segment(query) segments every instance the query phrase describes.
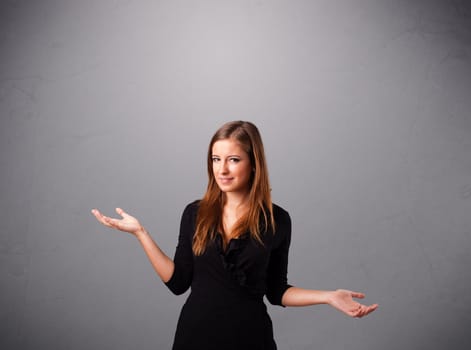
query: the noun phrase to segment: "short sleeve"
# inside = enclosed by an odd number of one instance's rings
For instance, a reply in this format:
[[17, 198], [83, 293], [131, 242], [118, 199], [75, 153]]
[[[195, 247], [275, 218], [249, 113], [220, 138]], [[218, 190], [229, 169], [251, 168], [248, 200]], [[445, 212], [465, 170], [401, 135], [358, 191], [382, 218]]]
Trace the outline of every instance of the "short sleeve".
[[288, 259], [290, 242], [291, 240], [291, 220], [288, 213], [279, 207], [275, 207], [274, 210], [276, 229], [273, 248], [270, 257], [267, 274], [267, 290], [266, 295], [268, 300], [271, 304], [283, 306], [281, 300], [286, 290], [291, 287], [287, 282]]
[[174, 271], [170, 279], [164, 284], [176, 295], [182, 294], [187, 291], [191, 284], [193, 275], [193, 261], [192, 242], [195, 226], [195, 220], [197, 208], [197, 203], [193, 202], [187, 206], [183, 212], [181, 219], [179, 236], [174, 258]]

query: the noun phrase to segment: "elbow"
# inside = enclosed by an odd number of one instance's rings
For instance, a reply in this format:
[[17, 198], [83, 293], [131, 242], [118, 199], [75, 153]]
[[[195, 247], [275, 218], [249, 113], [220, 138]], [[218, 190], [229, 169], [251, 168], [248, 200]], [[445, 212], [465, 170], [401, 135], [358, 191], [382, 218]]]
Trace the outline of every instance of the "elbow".
[[191, 275], [183, 275], [176, 273], [174, 273], [168, 281], [164, 283], [171, 292], [175, 295], [180, 295], [184, 293], [190, 288], [191, 282]]
[[266, 297], [268, 301], [271, 305], [274, 305], [283, 306], [280, 299], [277, 298], [271, 294], [266, 294]]
[[171, 292], [175, 295], [181, 295], [185, 293], [189, 288], [189, 286], [185, 288], [179, 288], [171, 287], [167, 285], [167, 286]]
[[282, 288], [274, 290], [268, 290], [266, 294], [266, 297], [270, 304], [279, 306], [283, 307], [287, 306], [283, 304], [283, 298], [286, 292], [291, 286], [292, 285], [287, 285]]

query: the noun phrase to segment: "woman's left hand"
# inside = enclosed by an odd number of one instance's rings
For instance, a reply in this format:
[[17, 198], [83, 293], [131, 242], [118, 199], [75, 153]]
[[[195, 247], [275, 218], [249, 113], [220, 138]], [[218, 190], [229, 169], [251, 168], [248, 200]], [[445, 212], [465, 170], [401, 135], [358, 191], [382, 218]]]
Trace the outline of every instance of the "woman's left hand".
[[328, 304], [349, 316], [358, 318], [363, 317], [367, 315], [372, 312], [378, 308], [378, 304], [366, 305], [361, 304], [352, 298], [357, 298], [361, 299], [365, 297], [364, 293], [350, 291], [348, 290], [338, 289], [338, 290], [330, 292]]

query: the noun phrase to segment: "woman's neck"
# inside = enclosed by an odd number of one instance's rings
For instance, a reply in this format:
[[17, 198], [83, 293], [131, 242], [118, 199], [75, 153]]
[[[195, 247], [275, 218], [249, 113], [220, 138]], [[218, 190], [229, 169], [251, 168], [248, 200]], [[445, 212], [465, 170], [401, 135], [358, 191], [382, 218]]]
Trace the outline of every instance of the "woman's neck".
[[247, 203], [248, 203], [248, 193], [226, 193], [225, 195], [225, 199], [224, 206], [225, 208], [231, 211], [238, 211], [245, 208]]

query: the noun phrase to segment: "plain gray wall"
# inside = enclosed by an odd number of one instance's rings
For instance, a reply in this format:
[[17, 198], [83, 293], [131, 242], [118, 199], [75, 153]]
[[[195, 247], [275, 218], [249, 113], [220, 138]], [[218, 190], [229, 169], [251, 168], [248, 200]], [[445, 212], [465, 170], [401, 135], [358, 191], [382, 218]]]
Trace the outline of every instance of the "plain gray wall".
[[111, 215], [117, 205], [136, 215], [168, 254], [173, 257], [181, 212], [187, 203], [201, 196], [206, 186], [205, 155], [210, 136], [224, 122], [236, 119], [250, 120], [258, 125], [265, 143], [275, 202], [287, 209], [293, 218], [293, 240], [290, 254], [289, 281], [298, 286], [319, 289], [348, 288], [367, 292], [367, 303], [379, 302], [380, 309], [363, 320], [353, 320], [328, 307], [288, 308], [270, 307], [279, 349], [470, 349], [471, 315], [471, 6], [466, 1], [247, 1], [7, 1], [0, 4], [0, 164], [1, 168], [0, 229], [0, 345], [1, 349], [169, 349], [183, 298], [173, 296], [158, 279], [133, 236], [103, 228], [89, 212], [94, 206]]

